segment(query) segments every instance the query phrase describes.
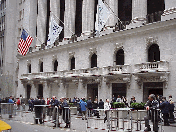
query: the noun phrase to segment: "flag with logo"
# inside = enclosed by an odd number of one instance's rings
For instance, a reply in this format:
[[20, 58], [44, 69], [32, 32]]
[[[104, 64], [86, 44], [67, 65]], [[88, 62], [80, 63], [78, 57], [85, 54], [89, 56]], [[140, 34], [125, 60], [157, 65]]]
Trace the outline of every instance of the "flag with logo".
[[109, 10], [106, 6], [102, 1], [103, 0], [98, 0], [97, 12], [96, 17], [95, 30], [100, 32], [104, 26], [108, 19], [110, 15], [111, 14]]
[[27, 32], [23, 29], [22, 33], [21, 38], [18, 45], [18, 51], [21, 55], [25, 56], [29, 48], [29, 47], [31, 44], [33, 40], [34, 39], [30, 36], [29, 36]]
[[55, 41], [57, 37], [58, 37], [61, 32], [63, 28], [64, 27], [59, 26], [55, 20], [54, 19], [52, 15], [51, 18], [49, 32], [47, 43], [47, 46], [53, 44]]

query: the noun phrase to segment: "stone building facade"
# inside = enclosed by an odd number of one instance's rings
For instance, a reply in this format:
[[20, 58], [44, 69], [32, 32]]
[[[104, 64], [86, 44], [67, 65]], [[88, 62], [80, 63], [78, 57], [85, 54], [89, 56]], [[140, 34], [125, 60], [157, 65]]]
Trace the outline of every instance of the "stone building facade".
[[[17, 55], [19, 68], [17, 95], [22, 94], [25, 98], [34, 97], [38, 95], [48, 98], [54, 95], [59, 98], [62, 97], [72, 98], [76, 96], [80, 98], [85, 97], [90, 97], [94, 100], [96, 96], [104, 100], [108, 98], [111, 99], [114, 94], [117, 98], [117, 95], [126, 96], [129, 100], [132, 96], [136, 97], [137, 102], [142, 102], [147, 100], [148, 95], [152, 93], [166, 96], [173, 95], [173, 99], [175, 100], [174, 94], [176, 93], [175, 87], [176, 85], [175, 77], [176, 49], [175, 45], [176, 35], [176, 1], [174, 0], [146, 0], [125, 0], [121, 1], [115, 0], [104, 0], [105, 5], [113, 12], [108, 21], [105, 27], [99, 36], [94, 35], [96, 8], [98, 1], [90, 0], [65, 0], [61, 1], [57, 0], [49, 0], [50, 6], [48, 4], [46, 0], [38, 0], [37, 7], [38, 12], [37, 19], [37, 37], [42, 43], [37, 42], [32, 45], [39, 45], [39, 47], [32, 47], [26, 56]], [[52, 46], [48, 48], [43, 44], [47, 38], [47, 34], [46, 36], [48, 19], [51, 13], [55, 14], [55, 18], [62, 20], [65, 24], [60, 23], [64, 28], [57, 41]], [[50, 14], [47, 14], [48, 10], [52, 10]]]

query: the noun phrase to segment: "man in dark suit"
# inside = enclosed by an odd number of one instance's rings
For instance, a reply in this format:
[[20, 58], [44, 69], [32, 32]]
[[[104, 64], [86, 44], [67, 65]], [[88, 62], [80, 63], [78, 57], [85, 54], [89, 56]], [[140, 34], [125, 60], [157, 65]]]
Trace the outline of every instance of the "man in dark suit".
[[169, 116], [169, 105], [170, 105], [168, 101], [167, 102], [166, 97], [164, 97], [162, 98], [163, 102], [160, 103], [160, 105], [159, 109], [160, 107], [163, 115], [164, 122], [164, 126], [169, 126], [170, 125], [168, 120]]
[[[40, 106], [35, 106], [35, 116], [36, 120], [35, 118], [35, 123], [38, 124], [38, 118], [41, 125], [42, 123], [42, 107]], [[39, 97], [38, 95], [36, 100], [35, 98], [34, 105], [41, 105], [42, 103], [41, 98], [40, 100], [40, 95]]]
[[[92, 108], [93, 110], [91, 98], [90, 96], [89, 99], [87, 102], [88, 114], [89, 117], [92, 116]], [[90, 112], [90, 116], [89, 114]]]

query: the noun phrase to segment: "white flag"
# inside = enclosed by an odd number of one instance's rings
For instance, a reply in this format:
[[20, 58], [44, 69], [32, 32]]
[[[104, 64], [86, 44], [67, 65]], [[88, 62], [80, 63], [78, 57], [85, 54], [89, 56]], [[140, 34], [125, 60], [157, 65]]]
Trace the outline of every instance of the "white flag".
[[63, 28], [64, 27], [59, 26], [54, 19], [52, 15], [51, 18], [49, 32], [47, 43], [47, 46], [53, 44], [54, 43], [56, 39], [59, 35], [61, 32]]
[[96, 17], [95, 30], [100, 31], [101, 31], [101, 30], [104, 26], [108, 19], [110, 15], [111, 14], [109, 10], [102, 1], [103, 0], [98, 0], [97, 12]]

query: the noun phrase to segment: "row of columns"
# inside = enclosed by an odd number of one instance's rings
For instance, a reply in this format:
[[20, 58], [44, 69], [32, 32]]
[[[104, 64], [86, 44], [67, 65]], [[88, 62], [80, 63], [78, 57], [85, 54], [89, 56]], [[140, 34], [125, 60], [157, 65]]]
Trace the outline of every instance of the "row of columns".
[[[95, 23], [94, 17], [95, 1], [93, 0], [83, 0], [82, 7], [82, 32], [86, 35], [90, 33], [90, 32], [94, 30], [94, 21]], [[75, 25], [76, 5], [76, 0], [65, 0], [65, 10], [64, 21], [65, 25], [64, 32], [64, 38], [70, 38], [72, 34], [72, 32], [75, 33]], [[38, 6], [37, 31], [37, 37], [38, 37], [40, 41], [45, 42], [46, 22], [47, 12], [46, 14], [47, 4], [47, 0], [38, 0]], [[132, 22], [135, 27], [135, 23], [140, 23], [145, 21], [146, 20], [147, 10], [147, 0], [132, 0]], [[107, 27], [113, 27], [118, 21], [117, 16], [118, 18], [118, 0], [105, 0], [105, 1], [114, 13], [115, 14], [111, 15], [107, 23], [106, 24]], [[60, 0], [50, 0], [51, 11], [59, 18], [60, 14]], [[165, 0], [165, 3], [166, 9], [174, 7], [176, 7], [175, 1], [173, 0]]]

